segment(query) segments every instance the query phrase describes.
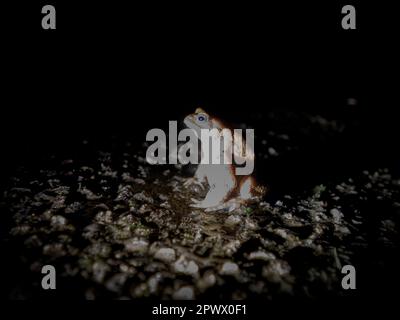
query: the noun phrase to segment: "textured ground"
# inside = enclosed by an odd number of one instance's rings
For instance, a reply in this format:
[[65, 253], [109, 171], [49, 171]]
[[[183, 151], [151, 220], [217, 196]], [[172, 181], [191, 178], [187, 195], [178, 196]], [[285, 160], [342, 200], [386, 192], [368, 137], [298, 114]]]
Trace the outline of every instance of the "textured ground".
[[[143, 157], [146, 147], [139, 139], [116, 139], [101, 147], [90, 140], [82, 141], [75, 156], [67, 157], [56, 155], [50, 157], [39, 167], [22, 166], [9, 181], [1, 199], [2, 231], [2, 245], [6, 247], [13, 270], [20, 273], [7, 295], [12, 298], [28, 298], [42, 294], [40, 287], [40, 269], [43, 264], [53, 264], [57, 271], [57, 295], [85, 299], [157, 297], [171, 299], [215, 297], [236, 299], [258, 297], [273, 299], [290, 296], [315, 297], [349, 295], [341, 289], [341, 266], [352, 263], [360, 274], [359, 290], [366, 290], [377, 282], [370, 274], [385, 274], [381, 281], [389, 280], [396, 265], [393, 258], [399, 253], [400, 180], [391, 176], [391, 169], [379, 168], [369, 171], [363, 168], [339, 175], [332, 179], [310, 172], [310, 181], [304, 181], [304, 188], [293, 188], [277, 185], [279, 191], [266, 196], [263, 201], [252, 203], [233, 212], [208, 213], [188, 207], [190, 197], [202, 198], [201, 190], [183, 188], [183, 183], [194, 169], [177, 166], [149, 166]], [[268, 181], [268, 169], [274, 170], [274, 165], [294, 159], [311, 136], [321, 145], [341, 135], [347, 124], [328, 120], [319, 116], [296, 116], [303, 125], [301, 130], [289, 129], [285, 121], [294, 115], [285, 115], [283, 123], [257, 137], [258, 170]], [[291, 183], [290, 169], [281, 184]]]

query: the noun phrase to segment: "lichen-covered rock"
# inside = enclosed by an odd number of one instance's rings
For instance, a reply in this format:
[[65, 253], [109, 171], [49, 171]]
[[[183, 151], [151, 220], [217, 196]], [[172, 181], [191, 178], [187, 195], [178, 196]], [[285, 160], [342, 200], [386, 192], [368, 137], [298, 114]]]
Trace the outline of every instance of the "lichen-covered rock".
[[238, 275], [240, 271], [238, 266], [236, 263], [230, 262], [225, 262], [222, 266], [220, 270], [220, 273], [221, 275], [236, 276]]
[[172, 262], [176, 260], [175, 250], [171, 248], [161, 248], [154, 254], [155, 259], [157, 259], [169, 263], [167, 262]]
[[233, 228], [239, 225], [242, 221], [241, 217], [236, 215], [231, 215], [226, 219], [225, 224], [227, 226]]
[[197, 264], [192, 260], [188, 260], [185, 256], [181, 255], [179, 259], [174, 263], [174, 268], [175, 272], [182, 274], [187, 275], [194, 277], [197, 277], [198, 275], [199, 268]]
[[150, 244], [146, 241], [142, 239], [138, 239], [134, 238], [135, 239], [130, 239], [126, 241], [125, 242], [125, 250], [131, 253], [139, 254], [143, 254], [147, 252], [149, 245]]
[[178, 300], [193, 300], [195, 297], [194, 290], [192, 286], [184, 286], [177, 290], [173, 295], [173, 299]]

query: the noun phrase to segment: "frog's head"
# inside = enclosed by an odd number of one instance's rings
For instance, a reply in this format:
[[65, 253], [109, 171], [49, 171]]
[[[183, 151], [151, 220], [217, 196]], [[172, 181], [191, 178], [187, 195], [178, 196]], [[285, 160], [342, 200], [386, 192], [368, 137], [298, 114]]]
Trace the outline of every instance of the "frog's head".
[[195, 130], [199, 137], [200, 135], [200, 130], [203, 129], [212, 129], [213, 127], [213, 123], [210, 117], [203, 109], [199, 108], [197, 108], [193, 114], [190, 114], [184, 118], [184, 124], [189, 128]]

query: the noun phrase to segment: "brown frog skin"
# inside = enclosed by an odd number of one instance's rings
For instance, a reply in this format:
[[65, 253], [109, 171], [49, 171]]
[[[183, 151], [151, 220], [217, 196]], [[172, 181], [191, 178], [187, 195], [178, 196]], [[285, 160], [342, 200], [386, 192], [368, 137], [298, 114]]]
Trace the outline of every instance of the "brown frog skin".
[[[188, 179], [185, 185], [197, 184], [201, 186], [206, 182], [209, 187], [206, 197], [202, 200], [192, 199], [193, 202], [192, 207], [205, 209], [205, 211], [215, 211], [225, 209], [231, 211], [250, 200], [262, 197], [265, 193], [265, 188], [257, 185], [255, 179], [250, 175], [235, 175], [235, 164], [228, 164], [223, 163], [219, 164], [204, 164], [200, 163], [193, 178]], [[226, 126], [218, 119], [211, 116], [202, 109], [198, 107], [194, 113], [185, 117], [184, 124], [196, 132], [197, 137], [200, 137], [200, 129], [217, 129], [219, 133], [224, 129], [229, 129], [232, 138], [233, 130]], [[254, 153], [247, 151], [245, 157], [254, 157]], [[244, 142], [241, 146], [245, 146]]]

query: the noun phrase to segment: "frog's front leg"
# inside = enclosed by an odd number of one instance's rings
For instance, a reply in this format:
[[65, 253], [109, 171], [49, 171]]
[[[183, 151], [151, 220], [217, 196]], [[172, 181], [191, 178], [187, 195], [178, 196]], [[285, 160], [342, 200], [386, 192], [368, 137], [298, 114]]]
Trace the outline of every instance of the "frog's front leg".
[[211, 187], [208, 192], [206, 196], [202, 201], [198, 201], [198, 200], [191, 198], [194, 203], [191, 207], [199, 208], [203, 208], [203, 209], [215, 207], [222, 203], [226, 197], [227, 193], [223, 189], [219, 188]]
[[220, 170], [220, 174], [215, 174], [207, 178], [208, 182], [211, 182], [209, 191], [206, 196], [202, 201], [198, 201], [194, 199], [192, 199], [194, 203], [192, 207], [207, 209], [207, 211], [211, 211], [215, 208], [219, 207], [223, 203], [224, 203], [231, 193], [235, 186], [235, 181], [229, 171], [222, 174]]
[[189, 187], [192, 185], [198, 185], [203, 188], [203, 184], [206, 180], [206, 173], [205, 166], [201, 164], [199, 165], [198, 166], [196, 172], [195, 171], [194, 177], [187, 179], [184, 184], [185, 187]]

